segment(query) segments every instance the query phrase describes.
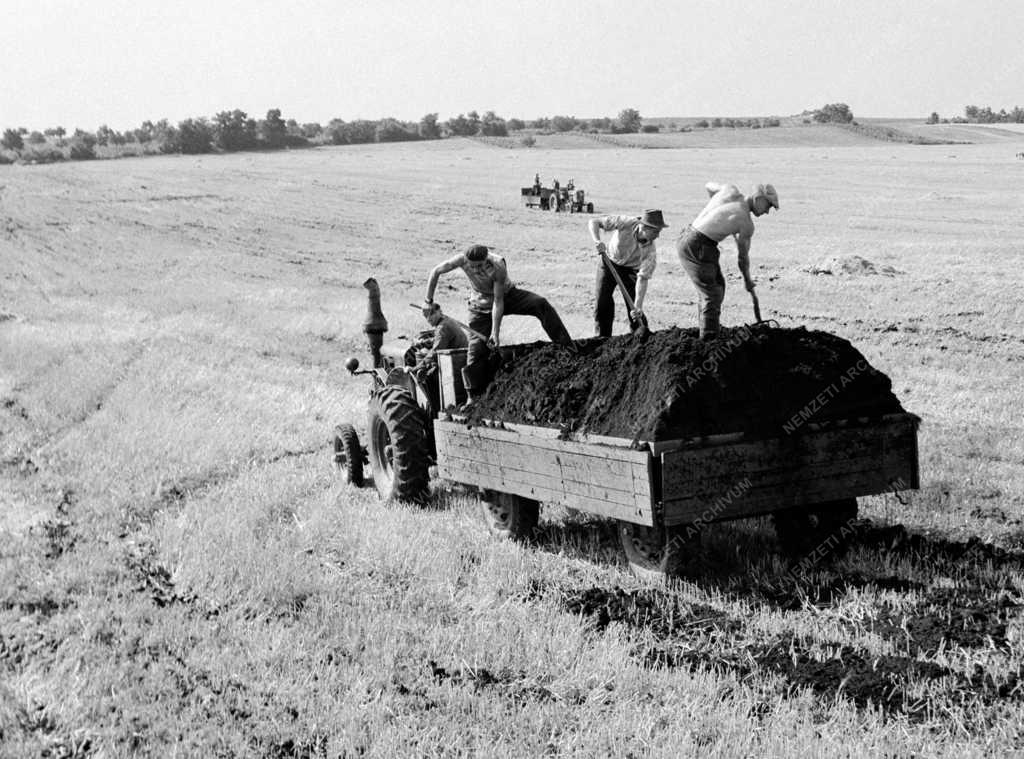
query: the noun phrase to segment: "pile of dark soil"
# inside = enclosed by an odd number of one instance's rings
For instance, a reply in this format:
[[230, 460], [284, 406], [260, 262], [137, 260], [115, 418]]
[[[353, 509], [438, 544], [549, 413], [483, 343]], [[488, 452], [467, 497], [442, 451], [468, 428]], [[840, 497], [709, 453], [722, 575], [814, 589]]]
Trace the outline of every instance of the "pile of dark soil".
[[772, 436], [796, 431], [808, 423], [902, 412], [888, 376], [874, 369], [848, 341], [827, 332], [763, 327], [727, 329], [716, 340], [700, 341], [696, 329], [673, 328], [652, 333], [644, 340], [628, 335], [579, 341], [577, 353], [546, 342], [518, 348], [515, 357], [505, 361], [484, 397], [468, 409], [469, 423], [496, 420], [642, 440], [667, 440], [733, 432]]

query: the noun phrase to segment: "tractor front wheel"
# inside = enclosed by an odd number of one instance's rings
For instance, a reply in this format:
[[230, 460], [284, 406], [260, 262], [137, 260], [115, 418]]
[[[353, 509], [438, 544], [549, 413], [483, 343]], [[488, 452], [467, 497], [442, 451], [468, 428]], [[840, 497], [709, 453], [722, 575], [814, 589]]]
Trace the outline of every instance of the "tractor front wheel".
[[620, 520], [618, 524], [619, 537], [631, 571], [640, 578], [659, 581], [681, 574], [683, 570], [699, 549], [700, 536], [695, 527], [685, 525], [671, 528], [645, 526]]
[[356, 430], [352, 424], [344, 423], [336, 427], [333, 444], [334, 454], [334, 462], [341, 472], [343, 482], [358, 487], [362, 487], [364, 483], [363, 463], [364, 465], [363, 453]]
[[368, 423], [369, 437], [369, 457], [375, 485], [381, 498], [423, 502], [428, 494], [429, 464], [428, 437], [426, 427], [428, 419], [408, 390], [395, 386], [385, 386], [374, 391], [370, 398]]
[[539, 521], [539, 503], [534, 500], [507, 493], [488, 491], [484, 491], [481, 501], [481, 512], [489, 531], [496, 536], [525, 541], [532, 537]]

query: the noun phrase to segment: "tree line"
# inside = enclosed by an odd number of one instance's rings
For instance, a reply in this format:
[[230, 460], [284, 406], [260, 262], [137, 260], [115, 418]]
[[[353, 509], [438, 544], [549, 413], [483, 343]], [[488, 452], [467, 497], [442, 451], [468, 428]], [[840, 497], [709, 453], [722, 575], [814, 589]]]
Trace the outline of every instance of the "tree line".
[[[317, 145], [342, 145], [483, 136], [508, 136], [509, 132], [527, 129], [562, 132], [576, 130], [633, 133], [642, 130], [642, 118], [636, 109], [626, 108], [615, 118], [580, 119], [559, 115], [527, 121], [515, 118], [505, 119], [490, 110], [481, 115], [475, 109], [442, 122], [436, 113], [425, 114], [417, 123], [392, 118], [347, 121], [335, 118], [325, 124], [315, 122], [299, 123], [294, 119], [284, 119], [279, 108], [268, 110], [264, 119], [253, 118], [240, 109], [222, 111], [211, 117], [188, 118], [173, 124], [167, 119], [143, 122], [138, 128], [119, 132], [103, 124], [94, 133], [76, 128], [70, 135], [62, 125], [35, 132], [22, 127], [5, 129], [0, 140], [0, 148], [15, 153], [23, 160], [42, 162], [62, 160], [83, 160], [121, 155], [168, 154], [172, 153], [195, 154], [249, 150], [295, 148]], [[14, 161], [0, 153], [0, 162]]]

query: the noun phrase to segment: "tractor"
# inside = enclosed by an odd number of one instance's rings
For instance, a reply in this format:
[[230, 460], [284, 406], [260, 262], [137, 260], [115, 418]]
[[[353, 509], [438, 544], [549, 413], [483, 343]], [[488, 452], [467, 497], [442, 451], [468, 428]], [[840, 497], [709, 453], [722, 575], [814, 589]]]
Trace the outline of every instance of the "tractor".
[[334, 429], [334, 462], [341, 471], [343, 480], [360, 488], [364, 483], [364, 466], [369, 463], [376, 489], [383, 499], [395, 498], [417, 502], [424, 500], [428, 492], [429, 468], [436, 459], [432, 422], [440, 403], [440, 393], [436, 371], [429, 374], [415, 368], [415, 347], [383, 343], [383, 334], [389, 328], [380, 307], [380, 289], [375, 279], [369, 278], [364, 283], [369, 295], [368, 314], [363, 326], [373, 359], [373, 369], [361, 369], [357, 358], [350, 357], [344, 366], [352, 376], [370, 376], [367, 427], [367, 448], [362, 448], [355, 425], [345, 422]]

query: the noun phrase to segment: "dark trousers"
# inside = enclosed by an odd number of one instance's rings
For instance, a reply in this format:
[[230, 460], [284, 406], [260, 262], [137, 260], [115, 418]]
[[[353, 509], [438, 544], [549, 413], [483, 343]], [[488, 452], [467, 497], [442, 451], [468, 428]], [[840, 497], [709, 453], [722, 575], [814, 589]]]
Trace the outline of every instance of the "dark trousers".
[[[599, 258], [595, 286], [595, 306], [594, 310], [595, 334], [602, 337], [612, 336], [615, 309], [614, 300], [614, 294], [617, 288], [617, 284], [614, 277], [607, 267], [603, 260]], [[616, 264], [609, 260], [608, 264], [614, 267], [622, 280], [631, 300], [635, 303], [635, 293], [638, 270], [633, 268]], [[635, 331], [640, 325], [629, 313], [629, 307], [626, 303], [627, 316], [629, 320], [630, 330]]]
[[698, 293], [698, 321], [700, 329], [700, 337], [710, 339], [718, 335], [720, 327], [720, 314], [725, 292], [725, 280], [719, 263], [720, 253], [717, 242], [688, 226], [680, 235], [676, 242], [677, 252], [681, 264], [693, 283]]
[[[515, 315], [533, 316], [539, 320], [543, 329], [552, 342], [567, 345], [572, 345], [572, 339], [557, 312], [546, 299], [528, 290], [514, 287], [504, 296], [504, 316]], [[485, 311], [470, 311], [469, 327], [485, 337], [489, 337], [492, 329], [492, 313], [489, 309]], [[471, 365], [485, 358], [488, 352], [486, 342], [475, 335], [470, 334], [467, 355], [467, 365]], [[468, 391], [473, 392], [483, 389], [467, 387]]]

